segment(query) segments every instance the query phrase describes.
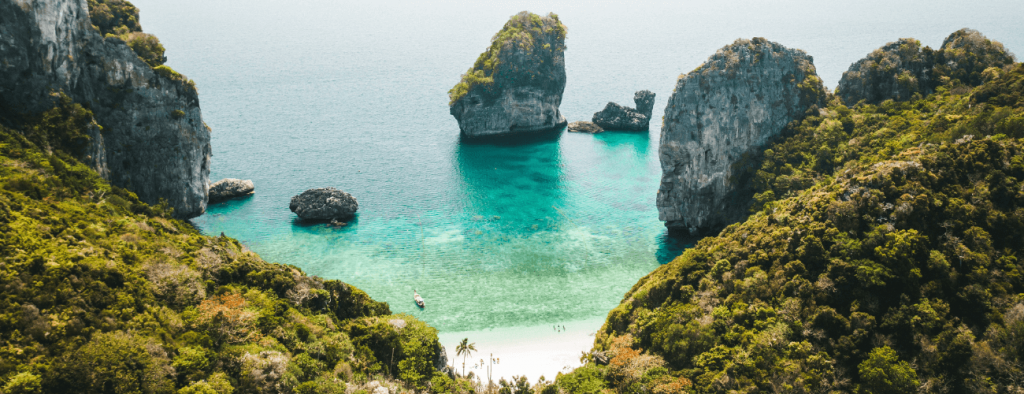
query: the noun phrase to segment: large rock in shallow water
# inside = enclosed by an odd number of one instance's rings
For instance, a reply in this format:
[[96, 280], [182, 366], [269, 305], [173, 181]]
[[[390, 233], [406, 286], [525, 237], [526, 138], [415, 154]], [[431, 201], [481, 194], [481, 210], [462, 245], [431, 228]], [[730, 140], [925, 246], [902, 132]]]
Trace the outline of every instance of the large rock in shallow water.
[[750, 206], [752, 191], [734, 164], [746, 155], [756, 155], [792, 121], [803, 116], [813, 105], [824, 105], [825, 91], [815, 72], [812, 58], [800, 50], [790, 49], [761, 38], [739, 40], [721, 49], [701, 66], [679, 79], [666, 108], [660, 146], [660, 158], [663, 174], [657, 198], [659, 217], [671, 229], [685, 229], [691, 232], [714, 231], [744, 218]]
[[254, 193], [254, 184], [252, 180], [243, 180], [231, 178], [226, 178], [212, 184], [209, 190], [209, 203], [215, 203], [235, 198], [247, 196]]
[[303, 219], [321, 220], [344, 219], [352, 217], [358, 209], [358, 204], [355, 198], [348, 193], [331, 187], [310, 189], [292, 198], [289, 209]]
[[989, 67], [999, 68], [1015, 63], [1013, 55], [1000, 43], [987, 38], [979, 32], [971, 29], [961, 29], [948, 36], [939, 50], [921, 46], [920, 41], [912, 38], [903, 38], [885, 45], [850, 66], [841, 79], [836, 93], [848, 106], [863, 101], [869, 104], [877, 104], [887, 100], [903, 101], [913, 99], [915, 95], [926, 96], [947, 80], [957, 80], [968, 87], [982, 84], [982, 73]]
[[524, 11], [512, 17], [495, 36], [490, 47], [477, 60], [458, 84], [449, 91], [450, 101], [450, 113], [457, 119], [462, 135], [469, 137], [490, 136], [507, 134], [548, 131], [563, 128], [566, 122], [559, 109], [566, 80], [564, 56], [566, 29], [555, 14], [542, 17]]
[[569, 123], [567, 129], [569, 132], [586, 133], [595, 134], [599, 133], [604, 132], [604, 129], [597, 125], [591, 122], [585, 121], [577, 121]]
[[609, 102], [603, 110], [594, 114], [592, 119], [593, 123], [606, 130], [643, 131], [649, 130], [649, 125], [650, 119], [653, 109], [655, 94], [646, 90], [635, 92], [634, 100], [636, 105], [636, 109], [622, 106], [613, 102]]
[[203, 121], [196, 89], [190, 81], [164, 66], [155, 71], [118, 37], [105, 38], [93, 28], [86, 0], [0, 0], [0, 117], [38, 114], [55, 106], [50, 91], [63, 91], [76, 102], [89, 106], [102, 130], [93, 130], [83, 160], [114, 185], [126, 188], [136, 193], [142, 201], [155, 205], [163, 198], [173, 207], [175, 216], [186, 218], [201, 215], [206, 209], [210, 153], [210, 132]]

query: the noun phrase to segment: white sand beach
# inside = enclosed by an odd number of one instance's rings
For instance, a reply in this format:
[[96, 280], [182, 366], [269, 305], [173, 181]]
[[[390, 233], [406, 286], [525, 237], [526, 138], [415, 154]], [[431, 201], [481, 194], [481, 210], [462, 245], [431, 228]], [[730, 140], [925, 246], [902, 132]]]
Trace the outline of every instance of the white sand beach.
[[[454, 364], [460, 375], [463, 370], [463, 356], [456, 357], [456, 347], [463, 338], [468, 338], [470, 343], [474, 343], [477, 351], [465, 359], [465, 373], [472, 372], [486, 383], [488, 371], [481, 367], [481, 360], [485, 366], [490, 355], [499, 360], [493, 367], [491, 377], [496, 382], [501, 378], [510, 379], [514, 376], [526, 376], [531, 382], [535, 382], [542, 376], [553, 381], [557, 373], [573, 369], [581, 365], [579, 360], [582, 352], [592, 349], [595, 333], [604, 322], [604, 317], [580, 321], [556, 323], [537, 326], [509, 327], [472, 331], [445, 333], [439, 333], [439, 339], [446, 349], [450, 365]], [[566, 327], [560, 332], [552, 327], [557, 325]]]

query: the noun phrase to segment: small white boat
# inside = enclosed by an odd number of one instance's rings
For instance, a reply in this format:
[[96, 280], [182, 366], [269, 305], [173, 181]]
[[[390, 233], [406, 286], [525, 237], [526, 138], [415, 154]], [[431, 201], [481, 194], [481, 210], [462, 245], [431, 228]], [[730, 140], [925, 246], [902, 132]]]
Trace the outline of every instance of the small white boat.
[[414, 301], [419, 308], [423, 308], [425, 307], [425, 303], [422, 297], [414, 290]]

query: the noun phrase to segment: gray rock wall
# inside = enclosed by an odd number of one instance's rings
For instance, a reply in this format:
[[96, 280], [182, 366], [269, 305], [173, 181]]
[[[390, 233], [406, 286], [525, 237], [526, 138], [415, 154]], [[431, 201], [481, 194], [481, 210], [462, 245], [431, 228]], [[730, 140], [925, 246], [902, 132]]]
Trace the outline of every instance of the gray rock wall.
[[0, 0], [0, 107], [9, 114], [33, 114], [49, 109], [55, 104], [50, 92], [63, 91], [76, 101], [92, 109], [103, 130], [95, 130], [84, 159], [113, 184], [133, 191], [145, 202], [155, 204], [164, 199], [174, 208], [176, 216], [186, 218], [200, 215], [205, 211], [209, 182], [210, 132], [203, 122], [196, 89], [187, 83], [160, 75], [146, 64], [119, 38], [104, 39], [91, 25], [86, 0]]
[[461, 132], [465, 135], [471, 137], [491, 136], [517, 133], [546, 131], [565, 126], [567, 122], [559, 110], [561, 99], [561, 89], [556, 93], [550, 90], [529, 86], [513, 87], [501, 91], [497, 99], [490, 100], [478, 91], [471, 91], [451, 107], [450, 112], [457, 119]]
[[732, 169], [733, 164], [745, 154], [757, 154], [792, 121], [802, 116], [811, 106], [824, 104], [825, 91], [816, 75], [812, 58], [800, 50], [787, 48], [761, 38], [739, 40], [721, 49], [701, 66], [679, 79], [665, 111], [660, 148], [660, 159], [663, 175], [657, 198], [660, 219], [671, 229], [686, 230], [692, 233], [716, 231], [727, 225], [743, 219], [749, 209], [752, 193], [748, 185], [741, 184]]
[[655, 101], [655, 93], [648, 90], [643, 90], [635, 92], [634, 101], [637, 111], [645, 116], [650, 120], [652, 115]]

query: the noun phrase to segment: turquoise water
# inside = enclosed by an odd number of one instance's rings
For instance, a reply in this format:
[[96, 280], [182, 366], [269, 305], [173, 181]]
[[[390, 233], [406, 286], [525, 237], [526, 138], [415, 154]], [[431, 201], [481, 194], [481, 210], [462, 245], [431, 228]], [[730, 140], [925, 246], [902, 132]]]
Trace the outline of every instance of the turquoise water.
[[[634, 91], [646, 88], [658, 93], [654, 117], [658, 120], [678, 75], [692, 70], [718, 49], [739, 37], [761, 36], [811, 53], [826, 85], [833, 88], [848, 65], [886, 42], [911, 35], [936, 48], [950, 32], [969, 25], [1019, 51], [1024, 43], [1018, 27], [1024, 12], [1016, 1], [970, 2], [843, 2], [767, 1], [630, 3], [572, 2], [384, 2], [188, 0], [169, 2], [137, 0], [145, 30], [158, 36], [167, 48], [168, 64], [198, 82], [205, 121], [213, 128], [212, 180], [230, 177], [253, 179], [258, 190], [252, 198], [214, 206], [193, 222], [206, 233], [235, 236], [268, 260], [295, 265], [314, 275], [346, 281], [391, 304], [392, 311], [412, 313], [445, 332], [587, 320], [605, 315], [637, 280], [681, 252], [686, 242], [668, 238], [653, 206], [660, 176], [657, 153], [660, 121], [653, 121], [650, 133], [564, 134], [548, 139], [485, 144], [461, 142], [456, 122], [448, 113], [446, 94], [510, 15], [522, 10], [558, 13], [569, 30], [566, 56], [568, 81], [561, 109], [569, 121], [587, 119], [609, 100], [629, 105]], [[299, 223], [287, 208], [290, 197], [310, 187], [334, 186], [352, 193], [360, 202], [359, 218], [342, 229]], [[414, 288], [426, 298], [429, 308], [419, 312], [410, 301]]]

